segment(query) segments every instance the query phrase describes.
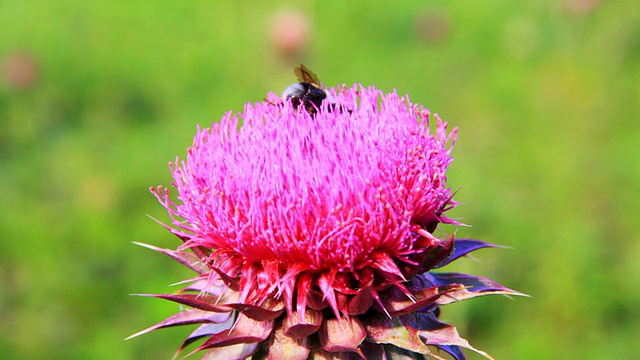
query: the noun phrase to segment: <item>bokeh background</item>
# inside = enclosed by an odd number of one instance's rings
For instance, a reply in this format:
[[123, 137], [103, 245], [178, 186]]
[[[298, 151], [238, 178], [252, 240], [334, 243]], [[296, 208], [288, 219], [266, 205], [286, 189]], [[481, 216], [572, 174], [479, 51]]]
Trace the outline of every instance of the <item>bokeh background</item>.
[[171, 181], [167, 163], [186, 152], [198, 123], [207, 126], [228, 111], [241, 111], [244, 103], [257, 101], [295, 81], [291, 68], [304, 61], [326, 85], [361, 83], [407, 94], [461, 129], [448, 179], [462, 205], [451, 214], [474, 226], [457, 229], [458, 235], [482, 239], [514, 248], [479, 252], [456, 269], [488, 277], [533, 296], [528, 298], [491, 297], [445, 307], [442, 316], [454, 322], [473, 344], [500, 359], [633, 359], [640, 353], [640, 80], [640, 8], [635, 0], [412, 1], [312, 2], [116, 1], [112, 2], [0, 0], [0, 359], [169, 359], [190, 328], [167, 329], [125, 342], [123, 338], [177, 311], [173, 303], [127, 295], [171, 291], [168, 285], [191, 274], [168, 258], [131, 244], [132, 240], [173, 248], [179, 242], [145, 214], [166, 221], [166, 214], [147, 189]]

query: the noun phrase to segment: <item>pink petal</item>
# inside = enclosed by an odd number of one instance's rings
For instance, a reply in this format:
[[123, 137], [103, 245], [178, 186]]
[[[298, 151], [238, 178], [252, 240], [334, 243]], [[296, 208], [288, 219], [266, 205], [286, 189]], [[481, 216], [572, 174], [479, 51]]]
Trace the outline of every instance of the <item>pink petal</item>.
[[363, 342], [367, 334], [364, 325], [355, 317], [350, 317], [339, 321], [336, 319], [328, 319], [324, 321], [323, 325], [319, 331], [319, 337], [323, 349], [330, 352], [350, 351], [357, 352], [361, 343]]
[[279, 360], [283, 359], [298, 360], [306, 360], [309, 356], [310, 350], [309, 339], [305, 337], [299, 338], [289, 337], [282, 328], [278, 328], [274, 334], [273, 340], [268, 349], [269, 349], [268, 360]]
[[130, 336], [125, 340], [127, 340], [152, 331], [163, 328], [184, 325], [202, 323], [217, 323], [224, 324], [229, 318], [229, 313], [213, 313], [211, 312], [193, 309], [189, 309], [178, 313], [153, 326], [150, 327]]
[[236, 323], [232, 326], [231, 330], [225, 330], [213, 335], [193, 352], [216, 347], [225, 347], [230, 345], [255, 343], [263, 341], [270, 335], [273, 327], [273, 320], [269, 321], [256, 321], [240, 314], [236, 320]]
[[381, 344], [392, 344], [401, 348], [409, 350], [416, 353], [425, 354], [429, 352], [427, 345], [421, 340], [417, 332], [406, 328], [401, 322], [398, 317], [394, 317], [390, 318], [382, 315], [377, 315], [366, 320], [364, 324], [367, 334], [368, 341]]
[[323, 316], [321, 312], [315, 311], [308, 308], [301, 321], [299, 314], [295, 312], [285, 317], [282, 326], [286, 335], [299, 339], [306, 337], [318, 331], [318, 330], [322, 324]]
[[201, 360], [218, 360], [222, 359], [227, 360], [244, 360], [256, 353], [259, 348], [259, 343], [240, 343], [242, 344], [237, 344], [223, 347], [215, 348], [208, 351]]
[[466, 339], [462, 338], [455, 327], [438, 321], [434, 315], [430, 313], [412, 313], [400, 317], [403, 325], [417, 332], [427, 345], [450, 345], [462, 347], [472, 350], [484, 356], [489, 359], [494, 359], [486, 353], [471, 346]]

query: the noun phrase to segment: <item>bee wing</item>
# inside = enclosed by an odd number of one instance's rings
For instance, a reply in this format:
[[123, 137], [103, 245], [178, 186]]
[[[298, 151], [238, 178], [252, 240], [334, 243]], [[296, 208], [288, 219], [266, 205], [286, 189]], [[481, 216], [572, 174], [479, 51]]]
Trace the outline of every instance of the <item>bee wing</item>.
[[303, 64], [299, 64], [301, 65], [299, 66], [294, 69], [294, 73], [297, 77], [298, 81], [303, 82], [310, 83], [315, 85], [320, 88], [320, 81], [318, 78], [318, 76], [309, 69]]

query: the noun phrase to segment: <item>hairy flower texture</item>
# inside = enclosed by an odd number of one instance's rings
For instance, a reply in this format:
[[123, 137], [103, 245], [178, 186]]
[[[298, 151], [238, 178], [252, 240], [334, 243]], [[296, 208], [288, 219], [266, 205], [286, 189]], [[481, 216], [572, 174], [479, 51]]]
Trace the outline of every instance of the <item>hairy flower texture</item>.
[[187, 282], [191, 285], [173, 294], [148, 295], [173, 301], [191, 307], [133, 336], [165, 327], [188, 324], [202, 324], [186, 339], [180, 349], [201, 338], [207, 338], [194, 352], [206, 350], [205, 358], [216, 359], [391, 359], [440, 358], [445, 353], [456, 359], [464, 359], [461, 347], [489, 356], [471, 346], [453, 327], [438, 320], [441, 305], [488, 294], [521, 294], [487, 279], [464, 274], [431, 272], [475, 250], [495, 246], [475, 240], [433, 235], [439, 224], [458, 224], [444, 213], [455, 206], [446, 176], [457, 129], [447, 132], [447, 125], [436, 115], [432, 122], [428, 111], [395, 93], [384, 94], [375, 88], [351, 87], [328, 90], [335, 103], [325, 102], [313, 115], [286, 102], [248, 104], [241, 115], [228, 114], [210, 128], [199, 129], [185, 160], [171, 164], [178, 201], [171, 201], [167, 187], [151, 188], [168, 211], [173, 223], [167, 227], [184, 242], [176, 251], [143, 245], [170, 256], [198, 274]]

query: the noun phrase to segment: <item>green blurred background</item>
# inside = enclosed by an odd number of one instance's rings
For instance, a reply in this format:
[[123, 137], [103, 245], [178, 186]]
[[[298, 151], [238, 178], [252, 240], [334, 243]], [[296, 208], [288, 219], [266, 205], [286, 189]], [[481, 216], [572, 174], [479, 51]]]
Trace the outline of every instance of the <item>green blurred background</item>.
[[491, 297], [445, 307], [443, 317], [454, 322], [471, 343], [500, 359], [633, 359], [640, 353], [640, 155], [640, 11], [636, 1], [565, 0], [418, 2], [260, 2], [164, 1], [113, 2], [0, 0], [0, 205], [0, 359], [169, 359], [190, 328], [167, 329], [125, 342], [123, 338], [176, 312], [176, 305], [159, 300], [131, 297], [127, 294], [171, 291], [168, 285], [192, 274], [168, 258], [131, 244], [132, 240], [173, 248], [179, 241], [144, 214], [166, 221], [166, 214], [147, 188], [172, 181], [166, 163], [186, 153], [197, 124], [208, 125], [230, 110], [241, 111], [244, 103], [262, 100], [270, 90], [278, 93], [293, 80], [292, 67], [303, 61], [328, 85], [356, 82], [409, 94], [414, 102], [421, 103], [461, 129], [449, 178], [463, 204], [451, 214], [474, 227], [458, 229], [458, 234], [510, 246], [513, 250], [482, 251], [455, 269], [489, 277], [533, 296], [528, 298]]

